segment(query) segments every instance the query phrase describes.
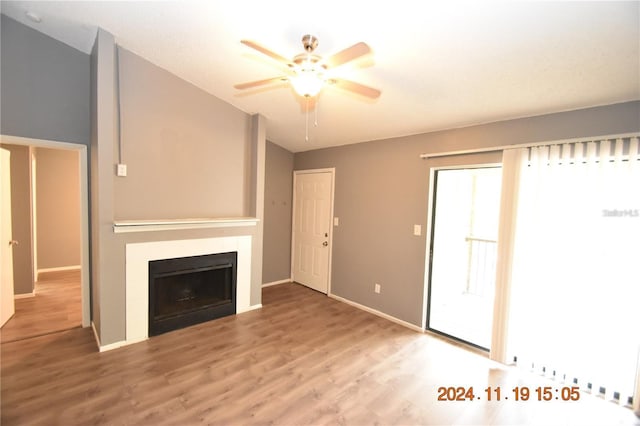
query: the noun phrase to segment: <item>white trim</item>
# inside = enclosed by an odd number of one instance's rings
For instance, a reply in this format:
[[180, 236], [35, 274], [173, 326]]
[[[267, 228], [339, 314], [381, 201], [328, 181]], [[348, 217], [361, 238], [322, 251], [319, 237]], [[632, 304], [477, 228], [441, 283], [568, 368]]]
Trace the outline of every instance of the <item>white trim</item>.
[[148, 314], [149, 290], [148, 286], [149, 274], [149, 262], [155, 260], [237, 251], [236, 304], [236, 313], [245, 312], [259, 307], [250, 305], [252, 256], [252, 235], [236, 236], [196, 239], [159, 241], [138, 243], [130, 243], [125, 246], [125, 289], [126, 298], [125, 302], [126, 322], [125, 327], [126, 333], [125, 344], [131, 344], [148, 339]]
[[91, 323], [91, 328], [92, 328], [95, 340], [98, 347], [99, 350], [100, 348], [100, 339], [95, 327], [95, 324], [92, 320]]
[[327, 279], [327, 295], [331, 295], [332, 284], [331, 280], [332, 274], [332, 262], [333, 240], [333, 228], [335, 196], [335, 167], [331, 168], [312, 169], [302, 170], [293, 170], [293, 186], [292, 209], [291, 247], [291, 262], [290, 280], [294, 281], [294, 270], [295, 266], [294, 259], [295, 252], [294, 247], [295, 224], [296, 192], [296, 185], [297, 175], [302, 174], [325, 173], [330, 173], [331, 177], [331, 186], [330, 203], [328, 240], [329, 244]]
[[327, 172], [331, 173], [335, 173], [335, 167], [331, 168], [327, 168], [311, 169], [298, 170], [294, 170], [294, 174], [303, 174], [322, 173], [327, 173]]
[[29, 298], [35, 297], [35, 289], [34, 291], [27, 293], [15, 294], [14, 296], [14, 300]]
[[32, 267], [31, 274], [32, 282], [32, 286], [34, 286], [33, 281], [37, 281], [38, 258], [37, 253], [37, 234], [36, 213], [37, 209], [36, 196], [36, 154], [34, 146], [28, 146], [29, 155], [30, 203], [30, 219], [31, 243], [32, 251], [31, 249]]
[[[90, 326], [90, 296], [91, 292], [89, 272], [90, 261], [89, 256], [89, 191], [88, 150], [86, 145], [79, 143], [64, 142], [40, 139], [35, 139], [6, 135], [0, 135], [0, 142], [2, 143], [26, 146], [68, 150], [79, 152], [80, 193], [81, 223], [81, 267], [82, 271], [81, 278], [81, 297], [82, 319], [82, 327], [86, 327]], [[37, 238], [35, 226], [32, 231], [32, 237], [34, 240], [32, 249], [34, 258], [33, 263], [34, 268], [33, 273], [35, 279], [37, 272], [37, 256], [35, 239]], [[38, 206], [32, 205], [32, 215]], [[32, 185], [35, 186], [35, 179], [33, 178]]]
[[75, 143], [71, 142], [65, 142], [42, 139], [35, 139], [2, 134], [0, 137], [3, 143], [8, 144], [28, 146], [55, 149], [62, 149], [74, 151], [79, 151], [81, 147], [86, 148], [86, 145], [80, 142]]
[[91, 319], [90, 293], [91, 295], [90, 264], [91, 260], [89, 255], [90, 245], [89, 237], [90, 227], [89, 206], [90, 202], [89, 195], [89, 174], [88, 151], [85, 146], [79, 153], [80, 195], [80, 232], [81, 242], [80, 251], [81, 273], [81, 298], [82, 320], [82, 327], [89, 327]]
[[259, 219], [251, 217], [234, 217], [232, 218], [203, 218], [181, 219], [153, 220], [136, 220], [114, 221], [113, 226], [114, 233], [144, 232], [174, 230], [210, 228], [235, 227], [256, 226]]
[[331, 174], [331, 196], [329, 220], [329, 255], [327, 276], [327, 294], [330, 295], [332, 294], [332, 283], [331, 279], [332, 275], [332, 267], [333, 235], [333, 228], [334, 230], [333, 221], [334, 216], [335, 194], [335, 168], [331, 168], [327, 170], [329, 170]]
[[561, 144], [579, 142], [613, 139], [635, 137], [640, 136], [640, 133], [636, 132], [629, 133], [607, 135], [592, 137], [584, 137], [560, 140], [535, 142], [522, 144], [515, 144], [481, 148], [433, 153], [423, 153], [419, 155], [419, 159], [426, 159], [447, 156], [451, 156], [487, 152], [500, 151], [508, 149], [519, 148], [523, 148], [541, 146]]
[[[433, 166], [429, 168], [435, 171], [448, 170], [460, 170], [476, 168], [491, 168], [502, 167], [502, 162], [497, 162], [493, 163], [475, 163], [469, 164], [451, 165]], [[501, 154], [496, 154], [499, 155]]]
[[297, 175], [295, 171], [293, 171], [292, 195], [291, 214], [291, 230], [290, 253], [290, 275], [292, 282], [294, 279], [294, 261], [295, 239], [294, 235], [295, 225], [295, 217], [296, 209], [295, 211], [296, 197], [296, 183]]
[[103, 345], [100, 346], [99, 349], [100, 352], [104, 352], [120, 348], [127, 345], [125, 341], [119, 341], [111, 344]]
[[42, 268], [37, 270], [37, 272], [38, 276], [43, 273], [53, 272], [68, 271], [75, 270], [79, 270], [81, 269], [81, 265], [71, 265], [67, 266], [48, 268]]
[[333, 299], [352, 306], [385, 319], [393, 322], [403, 326], [417, 332], [424, 333], [424, 329], [420, 327], [400, 319], [377, 310], [341, 297], [334, 294], [329, 294], [328, 296]]
[[95, 323], [91, 320], [91, 325], [98, 348], [99, 352], [104, 352], [119, 348], [124, 346], [127, 344], [125, 341], [121, 341], [106, 345], [102, 345], [99, 337], [95, 327]]
[[256, 304], [258, 305], [253, 305], [243, 308], [238, 308], [236, 314], [240, 314], [248, 312], [259, 309], [260, 309], [264, 306], [261, 304]]
[[269, 287], [273, 286], [292, 282], [292, 280], [291, 278], [287, 278], [287, 279], [280, 280], [262, 284], [262, 288]]

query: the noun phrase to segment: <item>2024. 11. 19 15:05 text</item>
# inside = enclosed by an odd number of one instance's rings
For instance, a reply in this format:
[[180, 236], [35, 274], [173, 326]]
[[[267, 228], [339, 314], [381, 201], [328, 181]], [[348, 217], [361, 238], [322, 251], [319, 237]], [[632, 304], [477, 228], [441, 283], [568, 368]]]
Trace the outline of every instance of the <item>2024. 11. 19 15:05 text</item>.
[[562, 387], [540, 386], [530, 388], [526, 386], [517, 386], [509, 390], [505, 389], [503, 390], [500, 386], [494, 387], [489, 386], [479, 393], [475, 393], [473, 387], [451, 387], [438, 387], [438, 401], [472, 401], [476, 400], [495, 401], [504, 401], [508, 400], [517, 401], [578, 401], [580, 397], [579, 387], [575, 386], [569, 387]]

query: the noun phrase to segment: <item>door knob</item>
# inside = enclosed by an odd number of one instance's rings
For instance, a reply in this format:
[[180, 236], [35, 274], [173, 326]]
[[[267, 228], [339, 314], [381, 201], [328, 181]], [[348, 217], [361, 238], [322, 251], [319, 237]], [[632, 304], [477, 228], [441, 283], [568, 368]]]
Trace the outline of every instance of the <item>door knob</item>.
[[326, 246], [324, 247], [328, 246], [328, 242], [326, 240], [324, 243], [323, 241], [323, 246]]
[[14, 246], [12, 245], [17, 245], [20, 243], [16, 240], [10, 240], [9, 243], [9, 245]]

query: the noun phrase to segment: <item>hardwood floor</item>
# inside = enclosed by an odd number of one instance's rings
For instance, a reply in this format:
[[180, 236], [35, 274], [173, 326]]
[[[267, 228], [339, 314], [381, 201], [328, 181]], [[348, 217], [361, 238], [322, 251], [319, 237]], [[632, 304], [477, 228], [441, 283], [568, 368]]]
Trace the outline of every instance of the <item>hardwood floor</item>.
[[80, 270], [53, 272], [41, 274], [39, 281], [35, 285], [35, 296], [15, 300], [15, 315], [2, 327], [0, 334], [2, 343], [48, 334], [81, 326], [82, 320], [81, 305]]
[[582, 424], [639, 425], [640, 421], [630, 410], [584, 394], [578, 402], [496, 401], [477, 400], [462, 402], [437, 401], [440, 386], [473, 386], [479, 396], [487, 386], [510, 389], [517, 385], [533, 387], [541, 383], [552, 387], [554, 383], [493, 363], [483, 356], [460, 348], [436, 337], [415, 332], [295, 284], [283, 284], [263, 289], [263, 309], [213, 321], [151, 338], [147, 341], [104, 353], [98, 353], [91, 329], [78, 329], [2, 344], [1, 425], [31, 424], [62, 425], [85, 424], [211, 424], [232, 425], [255, 424], [403, 424]]

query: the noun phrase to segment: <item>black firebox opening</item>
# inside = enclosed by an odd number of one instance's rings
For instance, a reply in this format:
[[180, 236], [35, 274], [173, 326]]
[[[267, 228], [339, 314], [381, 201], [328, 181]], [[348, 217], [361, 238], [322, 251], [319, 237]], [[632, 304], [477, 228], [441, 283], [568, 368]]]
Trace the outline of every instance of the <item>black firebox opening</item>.
[[236, 302], [237, 252], [230, 252], [197, 256], [149, 261], [149, 335], [152, 336], [236, 313]]

